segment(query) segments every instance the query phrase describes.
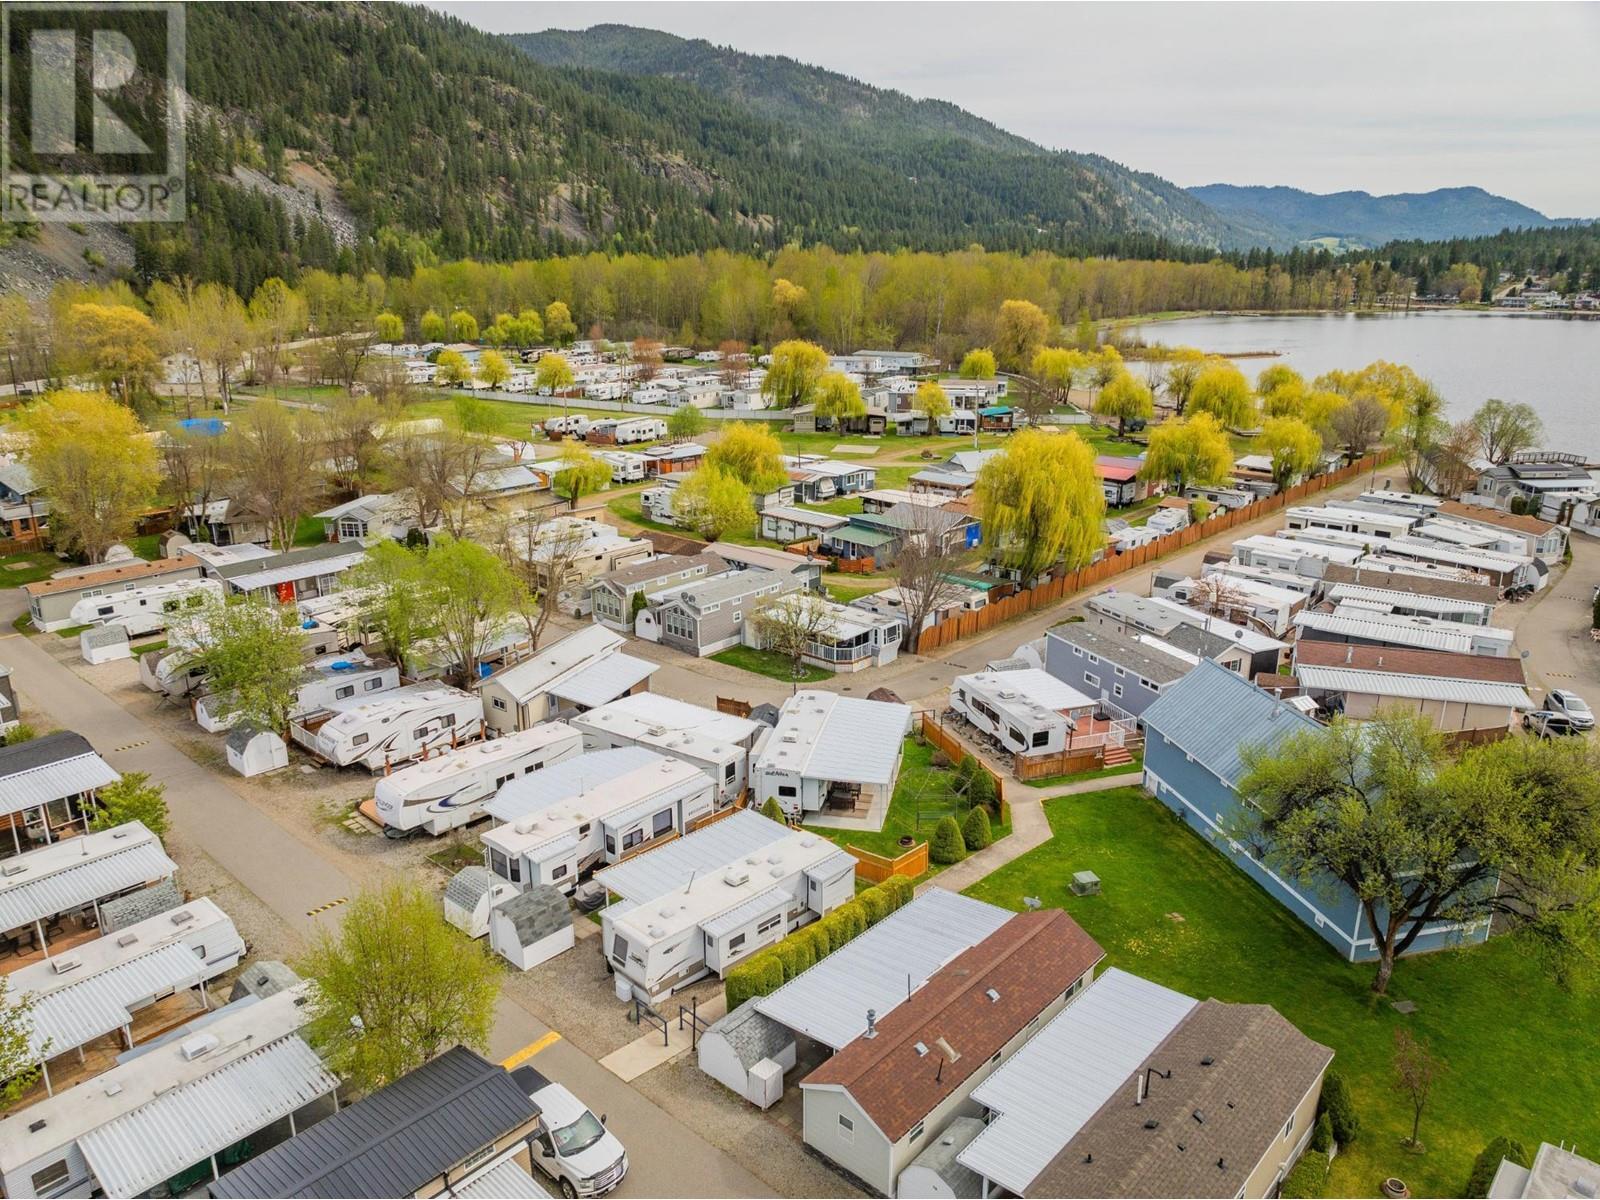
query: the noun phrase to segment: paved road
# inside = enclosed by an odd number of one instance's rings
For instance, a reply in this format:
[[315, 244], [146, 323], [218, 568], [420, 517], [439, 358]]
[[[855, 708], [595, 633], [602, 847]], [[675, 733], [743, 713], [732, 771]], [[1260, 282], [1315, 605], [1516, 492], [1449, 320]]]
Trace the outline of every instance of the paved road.
[[[0, 662], [12, 669], [14, 682], [31, 707], [44, 710], [60, 726], [82, 732], [118, 771], [145, 771], [164, 784], [175, 834], [216, 862], [303, 939], [339, 920], [339, 906], [312, 917], [310, 909], [355, 894], [359, 884], [328, 853], [297, 837], [230, 788], [225, 778], [191, 760], [156, 731], [105, 696], [24, 636], [0, 637]], [[501, 996], [490, 1050], [499, 1059], [544, 1042], [536, 1054], [539, 1068], [567, 1085], [598, 1112], [607, 1113], [612, 1127], [629, 1148], [633, 1168], [618, 1196], [769, 1196], [776, 1193], [730, 1157], [566, 1041], [548, 1038], [552, 1031], [509, 996]]]

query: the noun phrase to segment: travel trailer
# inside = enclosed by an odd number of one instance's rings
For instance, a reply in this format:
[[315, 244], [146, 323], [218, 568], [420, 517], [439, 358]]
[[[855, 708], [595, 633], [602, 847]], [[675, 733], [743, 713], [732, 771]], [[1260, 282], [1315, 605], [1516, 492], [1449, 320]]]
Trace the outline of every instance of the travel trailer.
[[582, 876], [597, 866], [615, 863], [660, 841], [677, 837], [715, 810], [716, 785], [696, 766], [635, 746], [587, 753], [536, 775], [509, 783], [484, 807], [500, 824], [481, 835], [491, 872], [523, 890], [544, 883], [570, 894]]
[[1416, 525], [1418, 518], [1398, 509], [1381, 510], [1331, 504], [1321, 507], [1301, 506], [1291, 507], [1286, 510], [1286, 526], [1290, 529], [1319, 529], [1358, 534], [1380, 539], [1404, 536]]
[[402, 839], [420, 829], [435, 837], [484, 817], [484, 804], [511, 781], [577, 756], [582, 750], [582, 735], [563, 722], [551, 722], [434, 756], [380, 779], [375, 789], [375, 806], [386, 836]]
[[612, 481], [619, 484], [642, 481], [646, 476], [646, 467], [647, 461], [642, 455], [625, 451], [609, 451], [600, 453], [595, 456], [608, 464], [612, 472]]
[[126, 629], [130, 637], [160, 632], [164, 630], [171, 615], [183, 609], [201, 607], [208, 596], [220, 601], [223, 596], [223, 584], [211, 579], [184, 579], [95, 596], [86, 596], [74, 604], [69, 618], [74, 625], [119, 625]]
[[593, 422], [586, 416], [580, 413], [547, 419], [542, 426], [543, 432], [549, 437], [556, 439], [569, 435], [579, 438], [584, 437]]
[[655, 418], [642, 417], [616, 421], [611, 432], [616, 445], [624, 445], [652, 441], [665, 437], [667, 433], [665, 421]]
[[[1059, 752], [1066, 749], [1079, 724], [1094, 716], [1098, 700], [1081, 692], [1038, 667], [957, 676], [950, 689], [950, 706], [971, 724], [1000, 743], [1008, 751], [1018, 754]], [[1104, 681], [1103, 693], [1109, 691], [1110, 680]]]
[[[321, 659], [307, 666], [306, 680], [299, 689], [289, 715], [294, 718], [324, 709], [335, 702], [390, 691], [400, 686], [399, 668], [384, 660], [371, 660], [360, 650], [349, 655]], [[196, 722], [208, 732], [221, 732], [232, 728], [238, 718], [236, 713], [223, 714], [222, 696], [209, 694], [195, 701]]]
[[[141, 682], [150, 690], [169, 697], [185, 696], [204, 688], [205, 670], [192, 662], [193, 648], [169, 643], [167, 649], [147, 651], [139, 657], [139, 674]], [[344, 649], [340, 629], [309, 619], [301, 623], [302, 654], [309, 662]]]
[[322, 710], [290, 725], [291, 739], [333, 766], [363, 765], [373, 772], [421, 758], [477, 740], [484, 731], [483, 707], [478, 696], [450, 687], [417, 683], [370, 698], [355, 697], [334, 702]]

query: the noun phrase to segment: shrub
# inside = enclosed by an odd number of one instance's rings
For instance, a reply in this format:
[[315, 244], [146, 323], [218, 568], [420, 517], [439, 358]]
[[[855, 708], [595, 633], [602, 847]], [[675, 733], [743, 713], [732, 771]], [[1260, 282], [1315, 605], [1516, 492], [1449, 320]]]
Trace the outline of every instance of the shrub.
[[853, 935], [845, 918], [837, 910], [823, 917], [819, 923], [830, 944], [830, 953], [836, 952], [851, 940]]
[[930, 764], [933, 768], [940, 769], [946, 769], [950, 767], [951, 763], [948, 755], [943, 750], [934, 750], [930, 756]]
[[1350, 1145], [1356, 1138], [1360, 1129], [1360, 1119], [1351, 1099], [1348, 1088], [1341, 1075], [1330, 1071], [1325, 1080], [1319, 1103], [1319, 1115], [1325, 1113], [1329, 1118], [1335, 1140], [1341, 1147]]
[[892, 901], [881, 886], [866, 889], [857, 897], [857, 901], [864, 910], [869, 928], [878, 923], [892, 911]]
[[814, 941], [796, 936], [786, 937], [774, 945], [771, 950], [782, 964], [785, 981], [793, 979], [815, 963]]
[[841, 905], [836, 911], [847, 928], [849, 938], [853, 939], [866, 931], [870, 924], [864, 906], [855, 898]]
[[970, 752], [963, 755], [956, 772], [955, 790], [964, 794], [970, 790], [974, 776], [982, 772], [976, 759]]
[[726, 1004], [730, 1012], [748, 1000], [763, 993], [759, 991], [757, 964], [754, 960], [747, 960], [728, 969], [724, 975], [724, 984]]
[[1323, 1195], [1329, 1166], [1328, 1155], [1314, 1151], [1308, 1151], [1283, 1179], [1278, 1194], [1284, 1200], [1309, 1200]]
[[769, 797], [760, 809], [761, 815], [780, 823], [786, 823], [786, 819], [782, 809], [775, 797]]
[[961, 830], [966, 847], [970, 850], [981, 850], [989, 846], [993, 840], [991, 827], [987, 809], [980, 805], [975, 805], [964, 820]]
[[101, 808], [90, 823], [93, 830], [107, 830], [132, 821], [140, 821], [159, 838], [168, 830], [168, 811], [164, 796], [164, 785], [151, 782], [146, 772], [130, 772], [114, 783], [99, 789], [98, 798]]
[[32, 726], [25, 722], [20, 722], [8, 731], [4, 737], [4, 744], [8, 746], [30, 741], [37, 737], [37, 732]]
[[1316, 1121], [1310, 1142], [1310, 1149], [1325, 1154], [1329, 1153], [1333, 1144], [1333, 1137], [1331, 1121], [1327, 1113], [1323, 1113]]
[[1531, 1159], [1521, 1142], [1500, 1135], [1492, 1140], [1476, 1158], [1470, 1175], [1461, 1195], [1468, 1198], [1480, 1198], [1485, 1197], [1503, 1159], [1509, 1159], [1524, 1167], [1531, 1166]]
[[953, 816], [945, 816], [937, 825], [930, 846], [930, 857], [932, 862], [946, 865], [960, 862], [966, 855], [966, 848], [960, 829]]
[[813, 962], [819, 962], [831, 952], [832, 947], [827, 935], [820, 922], [813, 922], [798, 932], [795, 936], [803, 938], [811, 945]]
[[997, 806], [998, 794], [994, 778], [988, 771], [981, 768], [973, 775], [969, 788], [968, 795], [972, 805], [993, 811]]
[[914, 883], [910, 878], [900, 875], [894, 875], [877, 886], [888, 895], [891, 901], [891, 913], [904, 905], [914, 897]]

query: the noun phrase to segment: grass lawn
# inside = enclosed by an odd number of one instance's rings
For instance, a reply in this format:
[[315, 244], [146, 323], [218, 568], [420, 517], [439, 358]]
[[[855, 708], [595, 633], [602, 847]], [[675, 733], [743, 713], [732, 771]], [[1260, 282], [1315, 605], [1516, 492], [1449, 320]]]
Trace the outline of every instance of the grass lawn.
[[795, 506], [807, 510], [843, 516], [859, 515], [863, 512], [863, 503], [859, 495], [842, 497], [823, 502], [800, 504]]
[[650, 520], [644, 516], [639, 493], [635, 492], [611, 499], [606, 506], [610, 512], [626, 521], [642, 528], [688, 537], [694, 537], [693, 531]]
[[0, 588], [15, 587], [45, 579], [64, 565], [55, 555], [46, 551], [28, 551], [0, 557]]
[[812, 683], [823, 681], [832, 677], [832, 672], [809, 664], [802, 664], [803, 673], [797, 681], [794, 677], [792, 659], [769, 651], [738, 645], [709, 656], [714, 660], [732, 666], [789, 683], [793, 682]]
[[[954, 790], [955, 770], [950, 768], [937, 768], [932, 765], [933, 746], [908, 738], [904, 743], [901, 771], [883, 828], [878, 832], [846, 830], [806, 826], [840, 845], [850, 845], [892, 858], [906, 852], [899, 844], [900, 837], [909, 835], [917, 842], [930, 840], [935, 826], [944, 816], [955, 815], [959, 821], [965, 817], [967, 806]], [[994, 839], [1009, 835], [1011, 826], [997, 821], [992, 826]], [[942, 870], [942, 866], [934, 866], [930, 873]]]
[[1047, 777], [1035, 780], [1024, 781], [1027, 786], [1044, 789], [1087, 780], [1091, 780], [1126, 774], [1136, 777], [1142, 772], [1142, 755], [1138, 755], [1130, 763], [1112, 767]]
[[90, 624], [81, 624], [72, 626], [64, 627], [54, 631], [57, 636], [63, 639], [72, 639], [77, 637], [84, 631], [92, 627]]
[[[1507, 1134], [1531, 1148], [1544, 1139], [1591, 1147], [1600, 1142], [1600, 1043], [1594, 998], [1561, 991], [1539, 960], [1512, 939], [1405, 960], [1396, 967], [1389, 999], [1415, 1001], [1418, 1011], [1404, 1017], [1369, 992], [1374, 967], [1347, 962], [1155, 801], [1134, 787], [1058, 798], [1044, 803], [1054, 837], [967, 890], [971, 895], [1020, 911], [1025, 894], [1066, 910], [1107, 949], [1108, 962], [1195, 997], [1270, 1004], [1310, 1036], [1337, 1051], [1333, 1067], [1347, 1079], [1364, 1125], [1359, 1138], [1335, 1159], [1326, 1195], [1376, 1196], [1383, 1178], [1397, 1175], [1419, 1196], [1459, 1195], [1475, 1156], [1492, 1137]], [[1421, 1134], [1427, 1153], [1413, 1156], [1399, 1144], [1410, 1131], [1409, 1104], [1394, 1090], [1393, 1035], [1407, 1026], [1448, 1064], [1424, 1115]], [[1100, 896], [1077, 898], [1067, 890], [1072, 871], [1095, 870], [1104, 885]]]
[[860, 586], [835, 583], [830, 581], [826, 583], [828, 593], [835, 602], [846, 604], [862, 596], [874, 594], [892, 585], [892, 580], [884, 579], [867, 586]]
[[127, 544], [136, 556], [147, 561], [153, 561], [160, 556], [160, 534], [151, 534], [136, 537], [129, 539]]
[[327, 540], [324, 523], [320, 518], [306, 516], [300, 518], [296, 527], [293, 542], [293, 547], [303, 547], [321, 544]]

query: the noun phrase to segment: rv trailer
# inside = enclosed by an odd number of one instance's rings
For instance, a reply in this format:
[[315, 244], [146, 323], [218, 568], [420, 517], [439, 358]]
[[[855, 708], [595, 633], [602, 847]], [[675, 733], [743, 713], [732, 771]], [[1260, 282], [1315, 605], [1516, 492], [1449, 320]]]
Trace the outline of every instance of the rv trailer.
[[73, 625], [117, 625], [126, 629], [131, 638], [166, 630], [168, 618], [181, 610], [201, 607], [208, 595], [219, 601], [224, 597], [222, 583], [209, 579], [184, 579], [95, 596], [86, 596], [75, 603], [68, 617]]
[[415, 684], [384, 693], [375, 698], [354, 697], [332, 703], [324, 709], [290, 724], [290, 739], [333, 766], [363, 765], [374, 772], [412, 761], [477, 740], [484, 731], [483, 707], [478, 696], [454, 688], [429, 684]]
[[[293, 718], [321, 710], [338, 701], [390, 691], [400, 686], [399, 668], [384, 660], [369, 659], [363, 651], [358, 650], [348, 655], [335, 658], [323, 658], [308, 665], [304, 679], [288, 715]], [[208, 694], [195, 702], [195, 717], [198, 724], [208, 732], [221, 732], [232, 728], [237, 720], [237, 713], [223, 713], [225, 706], [219, 694]]]
[[375, 806], [386, 836], [402, 839], [420, 829], [435, 837], [486, 816], [484, 805], [503, 787], [516, 779], [577, 756], [582, 751], [582, 734], [562, 722], [551, 722], [434, 756], [380, 779], [375, 790]]

